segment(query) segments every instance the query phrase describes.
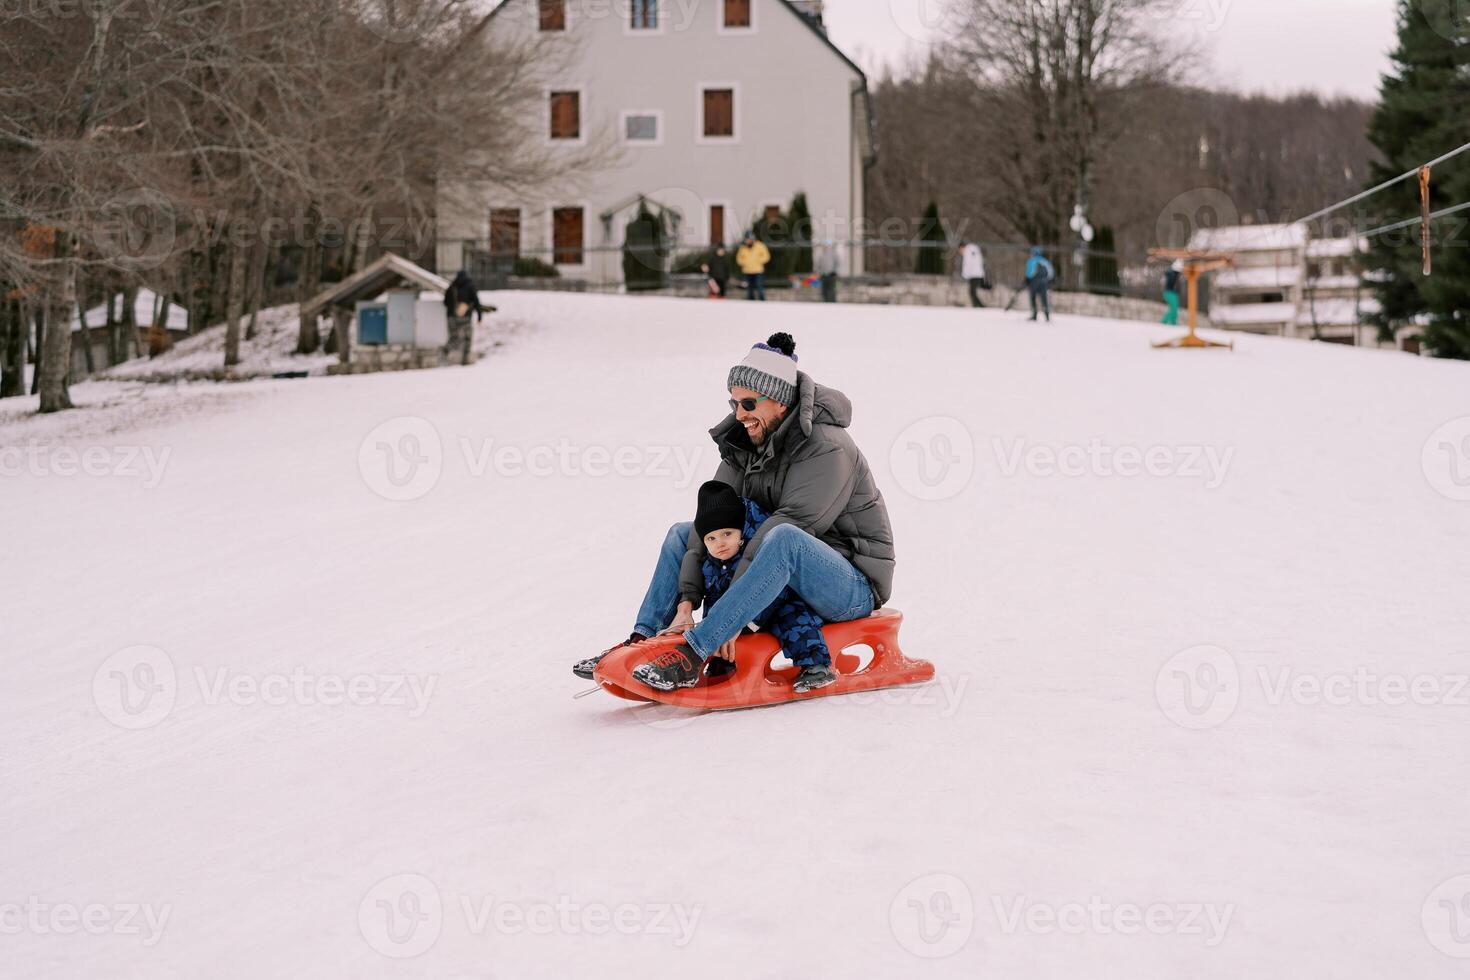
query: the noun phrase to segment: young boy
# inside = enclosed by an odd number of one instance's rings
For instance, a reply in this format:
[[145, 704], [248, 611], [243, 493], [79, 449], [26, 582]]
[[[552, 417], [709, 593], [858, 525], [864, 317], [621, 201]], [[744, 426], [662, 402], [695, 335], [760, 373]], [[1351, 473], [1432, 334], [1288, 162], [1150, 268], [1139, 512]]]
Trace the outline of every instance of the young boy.
[[[758, 505], [737, 495], [731, 487], [718, 481], [709, 481], [699, 488], [695, 527], [708, 552], [702, 566], [705, 589], [704, 613], [729, 589], [735, 568], [747, 544], [768, 516]], [[804, 693], [833, 684], [838, 678], [822, 633], [822, 621], [789, 586], [755, 619], [757, 624], [777, 639], [786, 655], [800, 670], [792, 689], [797, 693]], [[632, 671], [634, 678], [662, 692], [696, 685], [703, 673], [704, 663], [687, 644], [682, 644]]]

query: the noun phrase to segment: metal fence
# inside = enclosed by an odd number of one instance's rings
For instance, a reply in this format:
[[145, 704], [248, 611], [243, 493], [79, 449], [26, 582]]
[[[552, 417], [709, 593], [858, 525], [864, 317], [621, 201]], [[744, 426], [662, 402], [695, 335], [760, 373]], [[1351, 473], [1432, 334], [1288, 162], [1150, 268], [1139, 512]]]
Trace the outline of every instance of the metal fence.
[[[482, 289], [535, 288], [612, 292], [663, 289], [683, 278], [703, 279], [700, 267], [714, 247], [679, 243], [661, 248], [606, 245], [577, 248], [497, 250], [481, 239], [454, 242], [462, 247], [462, 264]], [[877, 279], [904, 276], [959, 277], [959, 243], [908, 241], [859, 240], [838, 242], [840, 275], [851, 280], [856, 265], [860, 279]], [[1162, 270], [1127, 264], [1119, 253], [1062, 246], [1042, 247], [1057, 273], [1051, 289], [1158, 300], [1161, 288], [1156, 282]], [[772, 257], [766, 271], [766, 289], [780, 289], [803, 284], [811, 279], [816, 242], [766, 242]], [[1023, 285], [1031, 248], [1018, 243], [980, 243], [989, 280], [997, 287], [1017, 288]], [[726, 245], [732, 281], [742, 278], [734, 258], [738, 243]]]

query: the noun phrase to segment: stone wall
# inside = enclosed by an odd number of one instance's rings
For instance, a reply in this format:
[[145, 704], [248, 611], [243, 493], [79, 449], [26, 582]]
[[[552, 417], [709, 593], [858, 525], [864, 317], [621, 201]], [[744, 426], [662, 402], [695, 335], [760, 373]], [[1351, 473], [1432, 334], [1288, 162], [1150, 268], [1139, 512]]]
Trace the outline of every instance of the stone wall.
[[[956, 277], [905, 275], [872, 275], [841, 278], [839, 285], [839, 303], [887, 305], [969, 307], [968, 283]], [[1164, 302], [1131, 297], [1055, 291], [1050, 292], [1051, 308], [1056, 313], [1159, 323], [1166, 309]], [[583, 280], [560, 277], [510, 277], [508, 289], [589, 292], [622, 292], [621, 288], [597, 287]], [[701, 299], [709, 293], [705, 278], [697, 275], [672, 275], [669, 287], [641, 292], [634, 295], [668, 295]], [[801, 288], [766, 288], [768, 302], [821, 302], [820, 288]], [[990, 307], [1004, 308], [1014, 294], [1011, 288], [1004, 286], [981, 291], [982, 301]], [[743, 278], [737, 277], [730, 281], [730, 299], [744, 300]], [[1029, 312], [1029, 298], [1024, 294], [1017, 298], [1014, 309]], [[1211, 326], [1207, 316], [1201, 312], [1198, 325], [1203, 328]]]
[[[880, 276], [845, 277], [839, 281], [839, 302], [884, 305], [969, 307], [968, 284], [960, 278], [929, 276]], [[1156, 322], [1162, 318], [1166, 307], [1163, 303], [1127, 297], [1052, 291], [1050, 301], [1053, 312]], [[821, 302], [820, 288], [766, 289], [768, 301]], [[684, 296], [704, 296], [708, 290], [701, 277], [676, 277], [666, 293]], [[987, 306], [1003, 308], [1011, 298], [1013, 290], [1002, 286], [980, 292]], [[737, 289], [740, 280], [731, 280], [731, 298], [744, 298], [743, 284]], [[1015, 308], [1029, 310], [1029, 298], [1024, 294], [1016, 300]]]
[[[400, 345], [374, 346], [355, 346], [351, 352], [351, 364], [336, 363], [328, 366], [327, 373], [334, 375], [435, 368], [451, 364], [459, 365], [459, 354], [447, 359], [439, 348], [422, 348]], [[479, 355], [471, 353], [469, 364], [479, 360]]]

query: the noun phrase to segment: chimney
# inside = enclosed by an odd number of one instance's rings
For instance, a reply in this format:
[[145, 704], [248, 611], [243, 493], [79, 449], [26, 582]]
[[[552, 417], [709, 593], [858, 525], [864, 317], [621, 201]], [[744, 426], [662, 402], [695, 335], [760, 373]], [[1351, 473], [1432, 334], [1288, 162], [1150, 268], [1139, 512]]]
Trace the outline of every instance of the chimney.
[[788, 0], [792, 6], [805, 18], [815, 26], [825, 32], [823, 21], [823, 12], [824, 0]]

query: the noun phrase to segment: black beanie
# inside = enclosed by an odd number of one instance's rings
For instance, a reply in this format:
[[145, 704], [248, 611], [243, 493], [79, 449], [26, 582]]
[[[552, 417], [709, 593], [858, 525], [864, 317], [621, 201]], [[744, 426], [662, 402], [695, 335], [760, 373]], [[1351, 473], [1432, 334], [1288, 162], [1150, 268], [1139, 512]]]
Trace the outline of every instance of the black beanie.
[[744, 529], [745, 507], [739, 495], [728, 485], [720, 481], [710, 480], [699, 487], [695, 526], [697, 534], [702, 538], [712, 531], [728, 528]]

